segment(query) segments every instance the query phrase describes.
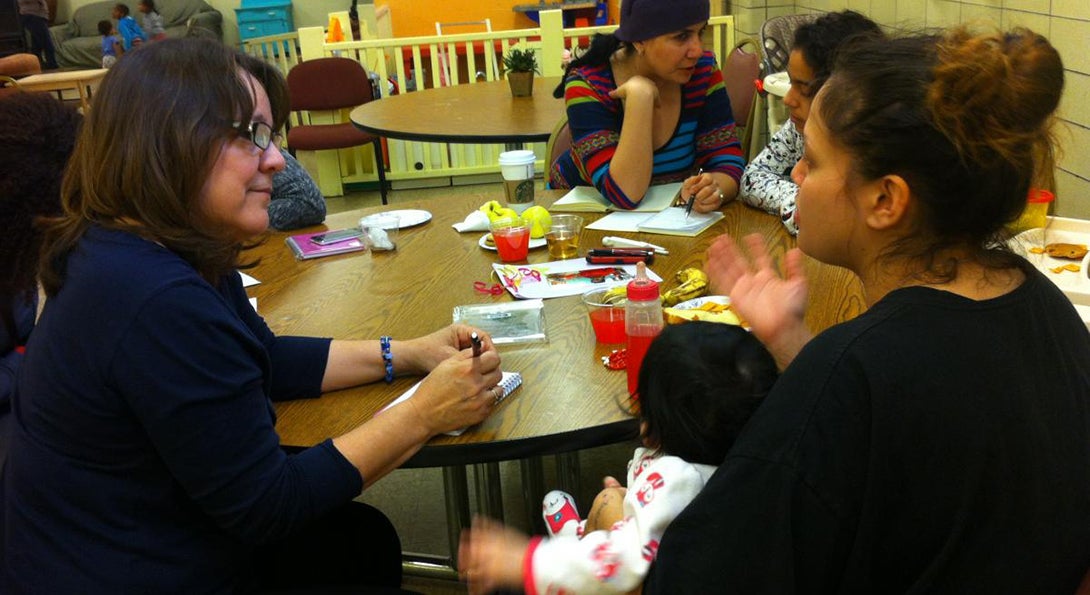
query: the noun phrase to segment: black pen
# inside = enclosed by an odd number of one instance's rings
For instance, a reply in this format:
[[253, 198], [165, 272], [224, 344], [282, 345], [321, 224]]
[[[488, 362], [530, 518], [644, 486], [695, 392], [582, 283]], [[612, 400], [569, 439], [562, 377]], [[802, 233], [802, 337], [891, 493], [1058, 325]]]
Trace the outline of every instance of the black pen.
[[470, 337], [472, 345], [473, 351], [473, 357], [479, 357], [481, 353], [482, 346], [482, 342], [480, 338], [476, 332], [472, 332]]
[[[695, 202], [696, 197], [695, 193], [691, 194], [688, 202], [685, 208], [685, 216], [686, 222], [691, 212]], [[702, 173], [702, 168], [699, 168], [697, 172], [694, 177], [699, 177]]]

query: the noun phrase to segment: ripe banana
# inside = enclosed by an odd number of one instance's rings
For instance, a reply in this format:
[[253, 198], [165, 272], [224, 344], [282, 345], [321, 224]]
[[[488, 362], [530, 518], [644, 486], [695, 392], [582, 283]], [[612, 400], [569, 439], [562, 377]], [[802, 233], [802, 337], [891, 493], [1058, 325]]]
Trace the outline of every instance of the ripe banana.
[[680, 284], [662, 294], [662, 302], [665, 307], [670, 307], [687, 300], [702, 296], [706, 293], [708, 286], [708, 277], [702, 270], [695, 268], [687, 268], [678, 272], [674, 277]]
[[609, 304], [613, 304], [625, 299], [627, 295], [627, 285], [619, 285], [608, 290], [602, 299], [603, 303]]

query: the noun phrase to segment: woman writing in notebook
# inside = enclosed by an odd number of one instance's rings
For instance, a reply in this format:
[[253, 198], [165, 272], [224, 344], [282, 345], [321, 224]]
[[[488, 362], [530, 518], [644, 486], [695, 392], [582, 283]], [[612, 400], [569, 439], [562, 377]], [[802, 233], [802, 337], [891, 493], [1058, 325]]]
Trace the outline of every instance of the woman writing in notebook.
[[[3, 478], [0, 590], [7, 592], [241, 592], [289, 585], [272, 578], [284, 571], [315, 572], [321, 582], [380, 583], [395, 587], [400, 581], [400, 549], [389, 522], [372, 508], [369, 521], [317, 538], [297, 555], [323, 562], [347, 557], [343, 578], [293, 559], [289, 538], [339, 514], [360, 492], [406, 460], [436, 434], [474, 424], [488, 416], [498, 395], [499, 358], [486, 334], [478, 357], [471, 351], [471, 328], [456, 325], [416, 339], [371, 341], [275, 336], [249, 305], [235, 268], [246, 263], [244, 248], [267, 229], [272, 176], [284, 166], [274, 138], [289, 113], [285, 83], [275, 68], [211, 41], [191, 38], [151, 43], [111, 69], [84, 124], [62, 190], [64, 212], [46, 230], [41, 278], [49, 300], [27, 347], [14, 401], [13, 448]], [[414, 398], [344, 434], [293, 455], [280, 449], [271, 400], [301, 398], [402, 374], [427, 374]]]
[[570, 64], [565, 78], [554, 94], [565, 99], [573, 147], [558, 158], [549, 174], [552, 188], [592, 185], [618, 209], [635, 209], [651, 184], [683, 181], [682, 197], [696, 197], [692, 208], [699, 213], [714, 210], [736, 197], [744, 162], [722, 76], [711, 52], [704, 51], [701, 38], [709, 17], [709, 3], [705, 0], [623, 0], [619, 28], [612, 34], [595, 36], [588, 51]]

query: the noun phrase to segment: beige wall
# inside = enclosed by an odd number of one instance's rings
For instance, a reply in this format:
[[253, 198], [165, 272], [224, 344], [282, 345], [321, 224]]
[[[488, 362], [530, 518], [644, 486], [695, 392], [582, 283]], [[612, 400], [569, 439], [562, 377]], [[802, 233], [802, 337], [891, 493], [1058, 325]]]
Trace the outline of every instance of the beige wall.
[[1061, 54], [1065, 64], [1065, 89], [1060, 108], [1062, 153], [1057, 172], [1057, 196], [1055, 215], [1090, 219], [1090, 54], [1085, 47], [1090, 40], [1090, 0], [801, 0], [790, 2], [786, 0], [732, 0], [732, 11], [735, 16], [739, 35], [758, 37], [760, 25], [768, 18], [778, 15], [852, 9], [865, 14], [890, 29], [913, 31], [931, 27], [943, 27], [963, 23], [1003, 27], [1026, 26], [1048, 37]]

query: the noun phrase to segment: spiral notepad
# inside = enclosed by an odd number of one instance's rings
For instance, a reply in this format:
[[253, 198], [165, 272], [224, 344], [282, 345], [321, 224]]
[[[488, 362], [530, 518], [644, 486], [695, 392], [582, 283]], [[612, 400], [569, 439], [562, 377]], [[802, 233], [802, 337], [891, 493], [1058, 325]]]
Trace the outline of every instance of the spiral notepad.
[[[522, 378], [521, 373], [503, 372], [501, 380], [497, 386], [502, 389], [502, 394], [496, 404], [503, 401], [515, 390], [522, 384]], [[414, 395], [421, 382], [418, 382], [389, 404], [378, 412], [376, 415], [408, 399]], [[462, 428], [445, 434], [455, 436], [461, 435], [467, 428]]]

